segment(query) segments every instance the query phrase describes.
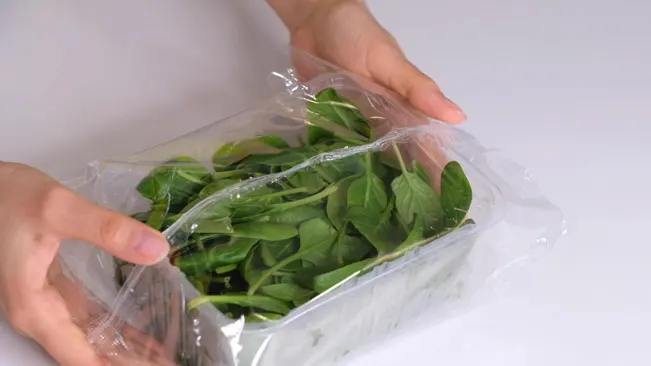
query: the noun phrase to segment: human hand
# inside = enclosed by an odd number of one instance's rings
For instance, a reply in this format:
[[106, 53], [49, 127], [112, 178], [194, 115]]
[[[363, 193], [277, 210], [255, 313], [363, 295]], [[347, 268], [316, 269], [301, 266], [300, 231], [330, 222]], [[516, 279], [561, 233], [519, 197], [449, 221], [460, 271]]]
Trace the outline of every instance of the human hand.
[[415, 107], [428, 116], [449, 123], [461, 123], [467, 118], [464, 112], [443, 94], [435, 82], [417, 68], [407, 59], [394, 38], [375, 19], [363, 0], [268, 0], [290, 31], [292, 45], [300, 49], [359, 75], [366, 77], [394, 91], [407, 100]]
[[13, 327], [21, 334], [35, 340], [63, 366], [95, 366], [106, 365], [106, 361], [100, 358], [88, 343], [83, 332], [74, 322], [79, 309], [71, 309], [66, 305], [76, 303], [71, 297], [84, 300], [82, 296], [70, 281], [66, 281], [56, 257], [62, 239], [75, 239], [91, 243], [123, 260], [138, 264], [154, 264], [167, 255], [169, 248], [168, 243], [160, 233], [137, 221], [92, 204], [37, 170], [20, 164], [0, 163], [0, 250], [0, 307]]

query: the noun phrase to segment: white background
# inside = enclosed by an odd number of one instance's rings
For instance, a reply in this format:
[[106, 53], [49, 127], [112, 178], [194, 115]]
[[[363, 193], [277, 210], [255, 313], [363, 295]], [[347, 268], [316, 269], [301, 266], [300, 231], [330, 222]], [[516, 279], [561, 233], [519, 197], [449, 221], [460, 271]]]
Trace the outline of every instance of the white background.
[[[540, 186], [566, 213], [569, 232], [551, 254], [529, 274], [513, 281], [506, 296], [449, 322], [393, 341], [356, 361], [355, 365], [437, 364], [456, 365], [651, 365], [649, 334], [651, 327], [651, 245], [648, 234], [651, 223], [649, 187], [651, 183], [651, 41], [651, 3], [643, 1], [547, 0], [370, 0], [371, 8], [383, 24], [396, 36], [412, 61], [438, 80], [449, 96], [464, 108], [470, 118], [464, 126], [486, 146], [496, 147], [530, 169]], [[40, 1], [0, 0], [0, 159], [31, 163], [58, 177], [68, 177], [94, 158], [124, 155], [163, 141], [237, 111], [247, 105], [247, 99], [265, 95], [258, 84], [270, 70], [284, 65], [278, 51], [287, 39], [283, 27], [263, 1], [203, 0], [185, 1], [157, 0], [96, 2], [79, 0]], [[15, 335], [0, 322], [0, 365], [49, 365], [39, 349]]]

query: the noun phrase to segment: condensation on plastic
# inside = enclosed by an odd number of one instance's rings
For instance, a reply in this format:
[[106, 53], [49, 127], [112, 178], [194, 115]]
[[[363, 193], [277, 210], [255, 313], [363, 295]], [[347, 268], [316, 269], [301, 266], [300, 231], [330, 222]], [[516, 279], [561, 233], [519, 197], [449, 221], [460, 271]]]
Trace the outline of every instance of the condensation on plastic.
[[187, 302], [201, 295], [176, 268], [166, 261], [153, 266], [133, 268], [122, 286], [117, 283], [119, 269], [111, 256], [84, 243], [65, 242], [61, 257], [67, 277], [83, 288], [94, 309], [77, 319], [100, 354], [116, 365], [256, 365], [260, 366], [329, 365], [342, 361], [389, 335], [410, 329], [420, 317], [443, 320], [472, 303], [483, 300], [500, 288], [515, 269], [549, 248], [565, 233], [562, 213], [540, 193], [526, 169], [482, 146], [470, 135], [452, 126], [427, 120], [382, 88], [364, 79], [339, 70], [310, 56], [298, 52], [292, 55], [300, 73], [309, 77], [300, 81], [294, 69], [273, 73], [273, 80], [280, 81], [284, 90], [245, 111], [173, 140], [120, 160], [103, 160], [90, 163], [86, 177], [69, 185], [98, 204], [126, 214], [146, 211], [152, 204], [140, 196], [135, 187], [152, 169], [177, 156], [191, 156], [212, 170], [211, 159], [216, 149], [227, 143], [270, 134], [279, 136], [294, 144], [304, 135], [309, 123], [306, 119], [307, 106], [321, 89], [332, 88], [352, 100], [383, 136], [373, 143], [320, 154], [285, 172], [252, 178], [213, 194], [192, 208], [163, 233], [173, 247], [181, 245], [211, 207], [240, 197], [271, 183], [287, 179], [291, 174], [369, 151], [385, 151], [395, 143], [408, 156], [422, 163], [433, 178], [438, 177], [445, 163], [454, 159], [461, 164], [473, 188], [473, 202], [468, 214], [477, 224], [463, 227], [430, 243], [374, 268], [368, 273], [350, 278], [275, 321], [245, 324], [243, 319], [230, 319], [208, 302], [189, 312]]

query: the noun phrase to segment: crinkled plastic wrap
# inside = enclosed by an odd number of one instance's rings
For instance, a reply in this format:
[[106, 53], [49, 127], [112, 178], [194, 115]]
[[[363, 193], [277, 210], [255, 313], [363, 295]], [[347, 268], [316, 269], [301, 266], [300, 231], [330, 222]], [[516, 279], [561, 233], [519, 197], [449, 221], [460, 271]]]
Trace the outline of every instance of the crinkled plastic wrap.
[[426, 120], [378, 86], [303, 55], [296, 63], [311, 79], [299, 81], [293, 70], [272, 74], [287, 87], [269, 99], [251, 106], [248, 110], [122, 160], [104, 160], [91, 163], [84, 181], [72, 187], [99, 204], [132, 216], [162, 231], [174, 249], [169, 258], [154, 266], [144, 267], [122, 263], [84, 243], [67, 242], [61, 255], [68, 276], [83, 288], [95, 309], [77, 320], [98, 352], [114, 364], [310, 366], [334, 364], [390, 334], [409, 328], [422, 315], [444, 319], [473, 300], [482, 300], [510, 276], [510, 269], [550, 247], [564, 232], [562, 213], [538, 192], [526, 170], [479, 145], [473, 137], [452, 126]]

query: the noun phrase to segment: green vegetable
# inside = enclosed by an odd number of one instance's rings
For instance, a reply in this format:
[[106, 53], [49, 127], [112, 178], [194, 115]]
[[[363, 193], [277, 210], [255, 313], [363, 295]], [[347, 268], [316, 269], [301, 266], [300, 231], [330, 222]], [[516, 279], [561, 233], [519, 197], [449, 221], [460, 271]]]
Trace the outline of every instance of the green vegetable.
[[282, 300], [286, 301], [291, 302], [295, 300], [300, 300], [314, 295], [313, 291], [304, 289], [297, 285], [289, 283], [280, 283], [278, 284], [268, 285], [260, 288], [261, 293]]
[[362, 270], [374, 260], [372, 259], [369, 259], [350, 264], [332, 271], [314, 277], [314, 282], [313, 286], [316, 292], [322, 293], [349, 277]]
[[395, 144], [390, 152], [368, 151], [338, 160], [329, 159], [327, 154], [318, 164], [286, 174], [291, 169], [317, 155], [356, 147], [375, 140], [377, 132], [351, 101], [329, 87], [307, 102], [307, 135], [294, 146], [278, 136], [263, 136], [227, 143], [217, 148], [212, 158], [212, 171], [191, 157], [174, 158], [154, 169], [138, 185], [139, 194], [151, 201], [151, 210], [131, 215], [136, 219], [160, 231], [185, 218], [190, 210], [222, 191], [250, 179], [271, 174], [285, 175], [253, 190], [240, 190], [193, 213], [193, 219], [180, 229], [187, 235], [178, 237], [170, 261], [181, 270], [202, 295], [187, 304], [191, 309], [205, 303], [211, 303], [228, 316], [252, 322], [276, 320], [347, 279], [363, 274], [475, 221], [467, 218], [472, 201], [472, 188], [460, 164], [453, 160], [442, 169], [440, 194], [431, 184], [436, 180], [419, 161], [406, 161]]
[[470, 207], [472, 199], [472, 188], [461, 166], [458, 162], [450, 162], [443, 169], [441, 181], [441, 192], [442, 208], [445, 214], [445, 223], [446, 227], [455, 227], [463, 221]]
[[398, 158], [401, 168], [402, 174], [391, 183], [391, 187], [396, 197], [396, 208], [401, 217], [409, 224], [413, 222], [416, 214], [420, 215], [426, 227], [437, 229], [441, 227], [444, 214], [439, 197], [432, 186], [422, 178], [420, 174], [408, 171], [401, 156], [400, 151], [394, 143], [394, 149]]
[[289, 306], [284, 302], [272, 297], [261, 295], [214, 295], [212, 296], [204, 296], [198, 297], [190, 301], [188, 305], [188, 309], [193, 309], [206, 302], [210, 302], [214, 304], [235, 304], [240, 306], [252, 308], [269, 311], [281, 314], [287, 314], [290, 310]]

